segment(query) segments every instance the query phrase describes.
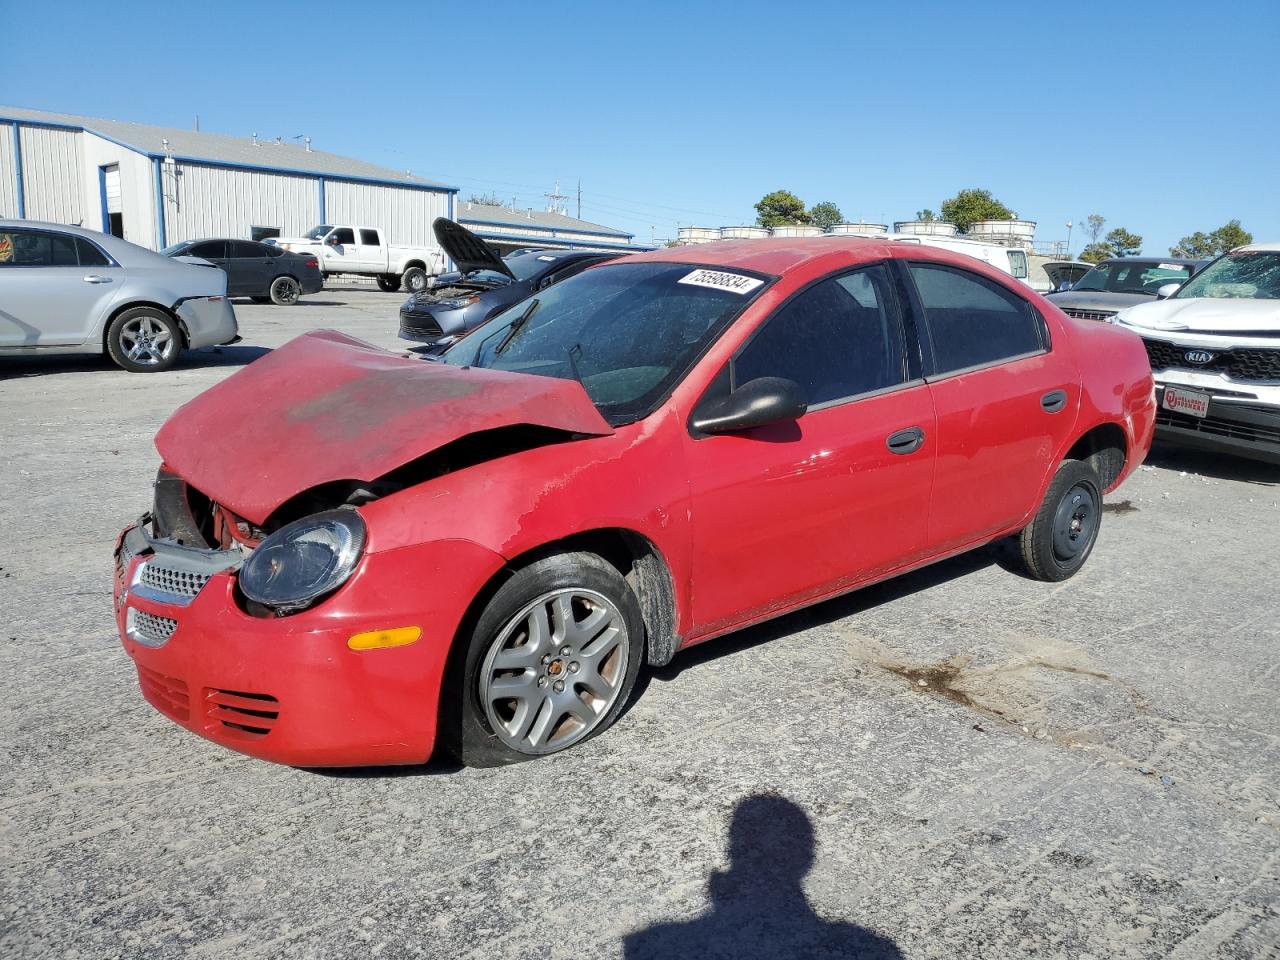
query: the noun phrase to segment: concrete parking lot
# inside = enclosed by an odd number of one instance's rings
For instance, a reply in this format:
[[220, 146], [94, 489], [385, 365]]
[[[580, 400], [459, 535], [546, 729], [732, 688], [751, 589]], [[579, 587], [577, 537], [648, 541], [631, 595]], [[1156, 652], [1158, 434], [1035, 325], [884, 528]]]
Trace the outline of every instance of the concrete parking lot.
[[1280, 943], [1280, 469], [1162, 449], [1110, 499], [1099, 543], [1082, 574], [1060, 586], [1032, 582], [1007, 571], [1000, 548], [985, 550], [702, 646], [642, 680], [640, 695], [613, 731], [561, 756], [505, 769], [461, 770], [441, 762], [410, 770], [315, 772], [274, 766], [217, 748], [170, 723], [144, 702], [111, 620], [111, 543], [120, 526], [148, 509], [157, 457], [151, 437], [175, 407], [269, 349], [308, 329], [331, 326], [395, 349], [398, 296], [340, 286], [289, 308], [238, 304], [244, 343], [190, 354], [171, 374], [126, 375], [99, 358], [0, 359], [0, 644], [0, 718], [5, 756], [0, 788], [0, 953], [7, 957], [790, 957], [1277, 957]]

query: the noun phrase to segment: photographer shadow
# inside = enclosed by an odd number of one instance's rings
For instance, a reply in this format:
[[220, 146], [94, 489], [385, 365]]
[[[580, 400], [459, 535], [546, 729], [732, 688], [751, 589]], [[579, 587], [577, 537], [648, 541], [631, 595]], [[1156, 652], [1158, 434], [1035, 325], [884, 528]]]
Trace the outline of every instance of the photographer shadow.
[[901, 954], [892, 941], [856, 924], [827, 920], [815, 914], [800, 884], [816, 859], [813, 827], [804, 811], [791, 801], [776, 795], [753, 795], [739, 804], [732, 818], [729, 848], [731, 864], [727, 871], [715, 871], [708, 880], [709, 910], [692, 921], [659, 924], [626, 936], [624, 947], [625, 960], [677, 960], [681, 958], [769, 958], [773, 960], [832, 958], [861, 958], [865, 960], [900, 960]]

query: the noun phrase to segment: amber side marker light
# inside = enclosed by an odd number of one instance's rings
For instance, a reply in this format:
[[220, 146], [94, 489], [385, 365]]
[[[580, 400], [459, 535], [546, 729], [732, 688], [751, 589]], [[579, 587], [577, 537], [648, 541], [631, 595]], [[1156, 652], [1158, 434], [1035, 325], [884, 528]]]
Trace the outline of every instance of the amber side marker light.
[[418, 640], [421, 636], [421, 628], [416, 626], [404, 627], [365, 632], [351, 636], [347, 642], [350, 649], [359, 651], [394, 647], [408, 645]]

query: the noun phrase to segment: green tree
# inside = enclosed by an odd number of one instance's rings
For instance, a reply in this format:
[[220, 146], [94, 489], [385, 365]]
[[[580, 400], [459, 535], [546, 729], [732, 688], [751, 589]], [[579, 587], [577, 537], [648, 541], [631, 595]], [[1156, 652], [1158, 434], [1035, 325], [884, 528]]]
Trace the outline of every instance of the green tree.
[[1140, 253], [1143, 241], [1142, 236], [1131, 233], [1121, 226], [1112, 230], [1106, 235], [1105, 243], [1112, 250], [1112, 255], [1117, 257], [1134, 256]]
[[827, 201], [816, 204], [808, 210], [809, 221], [815, 225], [822, 227], [824, 230], [838, 223], [844, 222], [843, 214], [835, 203]]
[[1090, 243], [1095, 245], [1099, 243], [1102, 232], [1106, 222], [1105, 218], [1100, 215], [1095, 213], [1088, 216], [1083, 230], [1085, 234], [1089, 239]]
[[956, 196], [942, 202], [941, 209], [944, 220], [955, 224], [959, 233], [966, 233], [972, 223], [982, 220], [1000, 220], [1015, 219], [1015, 212], [993, 197], [989, 190], [973, 188], [959, 190]]
[[481, 194], [472, 193], [467, 200], [468, 203], [502, 206], [505, 201], [493, 191], [489, 191]]
[[1242, 228], [1238, 219], [1231, 221], [1208, 234], [1198, 231], [1182, 238], [1176, 246], [1170, 248], [1170, 254], [1174, 256], [1193, 258], [1208, 258], [1253, 242], [1253, 235]]
[[924, 210], [917, 211], [916, 218], [918, 221], [925, 222], [932, 222], [937, 220], [937, 214], [929, 208], [922, 209]]
[[760, 226], [771, 227], [783, 225], [809, 223], [809, 215], [802, 200], [788, 190], [777, 190], [765, 195], [755, 206], [758, 214], [757, 222]]
[[1094, 242], [1089, 244], [1080, 255], [1079, 259], [1085, 262], [1096, 264], [1113, 256], [1111, 249], [1105, 242]]

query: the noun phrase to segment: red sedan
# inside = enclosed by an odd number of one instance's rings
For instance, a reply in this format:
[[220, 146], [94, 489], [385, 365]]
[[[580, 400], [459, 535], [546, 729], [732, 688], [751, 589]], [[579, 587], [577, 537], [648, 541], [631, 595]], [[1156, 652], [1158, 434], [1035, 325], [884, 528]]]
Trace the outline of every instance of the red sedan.
[[708, 639], [1003, 538], [1014, 537], [1029, 576], [1062, 581], [1081, 568], [1097, 539], [1103, 497], [1144, 460], [1154, 431], [1153, 381], [1141, 340], [1113, 326], [1071, 320], [1047, 301], [974, 259], [923, 246], [835, 238], [731, 242], [640, 254], [586, 271], [500, 314], [434, 361], [387, 352], [332, 331], [307, 334], [266, 356], [179, 409], [156, 437], [163, 464], [153, 512], [123, 532], [117, 550], [116, 613], [124, 647], [136, 663], [144, 696], [162, 713], [200, 735], [256, 757], [302, 766], [420, 763], [443, 747], [468, 764], [502, 764], [563, 750], [609, 727], [623, 710], [640, 669]]

